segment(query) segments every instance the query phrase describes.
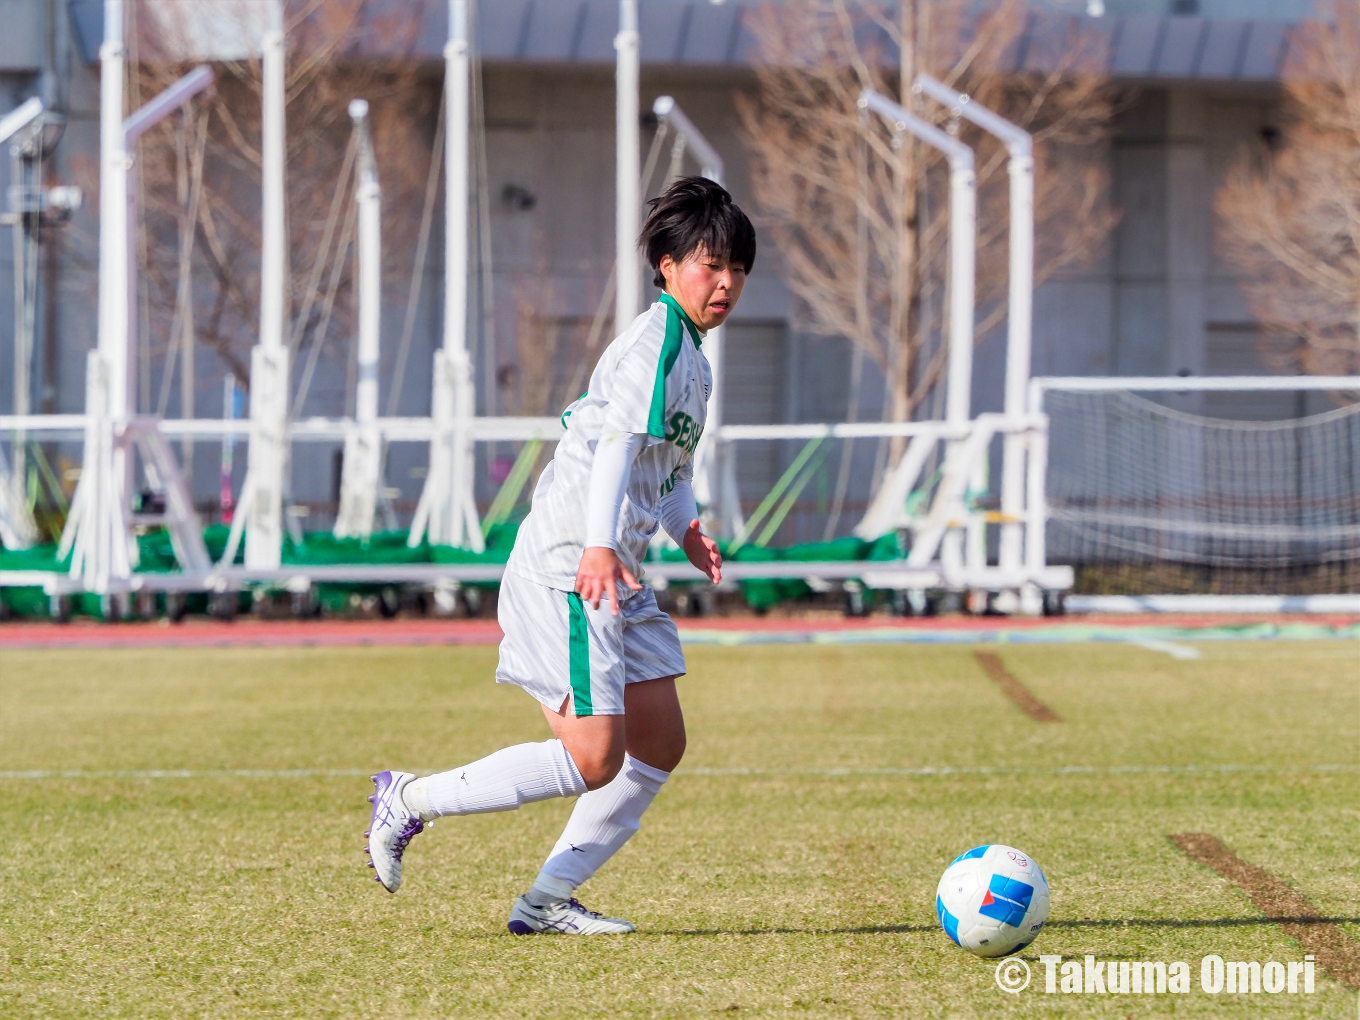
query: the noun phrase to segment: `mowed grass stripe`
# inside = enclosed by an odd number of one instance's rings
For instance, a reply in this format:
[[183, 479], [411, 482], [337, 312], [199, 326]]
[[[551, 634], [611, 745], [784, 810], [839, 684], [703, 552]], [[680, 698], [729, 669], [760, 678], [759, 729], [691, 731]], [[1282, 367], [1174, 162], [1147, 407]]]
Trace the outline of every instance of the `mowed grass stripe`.
[[1277, 877], [1257, 866], [1242, 860], [1222, 845], [1216, 837], [1202, 831], [1169, 835], [1169, 840], [1193, 860], [1209, 868], [1239, 887], [1268, 918], [1275, 918], [1286, 933], [1295, 939], [1306, 952], [1314, 955], [1319, 966], [1338, 981], [1353, 990], [1360, 990], [1360, 948], [1336, 923], [1324, 918], [1309, 900]]
[[1020, 681], [1008, 670], [998, 655], [987, 651], [976, 651], [973, 656], [990, 679], [997, 684], [1010, 700], [1031, 718], [1038, 722], [1052, 723], [1061, 721], [1060, 716], [1042, 702]]

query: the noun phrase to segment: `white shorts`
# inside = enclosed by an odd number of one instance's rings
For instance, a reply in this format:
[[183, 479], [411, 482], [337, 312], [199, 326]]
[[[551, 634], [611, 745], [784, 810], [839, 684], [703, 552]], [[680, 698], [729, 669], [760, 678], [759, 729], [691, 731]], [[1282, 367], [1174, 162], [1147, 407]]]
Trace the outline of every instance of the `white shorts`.
[[612, 615], [610, 602], [603, 600], [595, 610], [577, 594], [539, 584], [507, 570], [499, 589], [498, 620], [503, 633], [496, 682], [518, 685], [555, 713], [570, 693], [576, 716], [623, 715], [625, 684], [681, 675], [687, 671], [677, 631], [670, 617], [658, 608], [652, 588], [646, 587], [621, 603], [619, 616]]

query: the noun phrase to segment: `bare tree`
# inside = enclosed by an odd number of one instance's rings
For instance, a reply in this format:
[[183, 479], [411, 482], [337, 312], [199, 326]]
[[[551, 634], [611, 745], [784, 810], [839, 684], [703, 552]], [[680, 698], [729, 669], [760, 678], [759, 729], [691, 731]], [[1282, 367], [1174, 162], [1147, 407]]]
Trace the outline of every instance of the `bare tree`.
[[[897, 145], [886, 125], [860, 116], [855, 101], [863, 88], [875, 89], [943, 124], [948, 113], [918, 103], [909, 88], [919, 72], [929, 73], [1023, 126], [1036, 136], [1036, 282], [1093, 253], [1117, 219], [1104, 201], [1109, 177], [1103, 146], [1114, 109], [1113, 95], [1096, 69], [1095, 54], [1074, 33], [1057, 41], [1045, 72], [1006, 74], [1002, 61], [1020, 37], [1025, 15], [1020, 0], [1005, 0], [984, 11], [967, 0], [904, 0], [899, 4], [837, 0], [793, 0], [763, 9], [752, 24], [760, 49], [759, 98], [742, 103], [740, 113], [752, 156], [759, 215], [776, 240], [787, 283], [798, 301], [801, 325], [815, 335], [847, 337], [876, 363], [888, 382], [887, 418], [908, 421], [943, 373], [945, 348], [940, 340], [947, 282], [947, 173], [939, 153], [909, 139]], [[966, 124], [951, 124], [977, 152], [979, 230], [977, 275], [978, 335], [983, 337], [1004, 319], [1006, 282], [1006, 152], [994, 139]]]
[[1343, 0], [1334, 5], [1334, 24], [1302, 24], [1294, 33], [1285, 75], [1287, 123], [1277, 137], [1243, 154], [1215, 198], [1220, 251], [1243, 274], [1242, 288], [1250, 309], [1269, 335], [1295, 340], [1286, 354], [1273, 347], [1278, 367], [1319, 374], [1348, 374], [1360, 371], [1360, 2]]
[[[346, 361], [353, 324], [349, 243], [353, 233], [351, 124], [346, 106], [353, 97], [368, 100], [384, 198], [384, 276], [390, 283], [407, 282], [429, 166], [438, 90], [424, 83], [410, 57], [422, 16], [422, 0], [390, 7], [382, 17], [368, 0], [286, 0], [287, 197], [290, 275], [289, 342], [295, 354], [295, 379], [315, 349], [323, 361]], [[141, 206], [144, 357], [161, 369], [161, 410], [170, 376], [177, 370], [192, 388], [192, 343], [207, 344], [244, 385], [249, 381], [249, 350], [256, 341], [259, 321], [261, 66], [257, 58], [216, 63], [217, 82], [188, 116], [171, 118], [141, 139], [137, 163]], [[226, 23], [241, 21], [240, 0], [199, 0], [194, 6], [160, 4], [159, 17], [130, 4], [129, 106], [145, 101], [183, 74], [203, 48], [204, 10], [216, 7]], [[192, 246], [186, 297], [182, 259]]]

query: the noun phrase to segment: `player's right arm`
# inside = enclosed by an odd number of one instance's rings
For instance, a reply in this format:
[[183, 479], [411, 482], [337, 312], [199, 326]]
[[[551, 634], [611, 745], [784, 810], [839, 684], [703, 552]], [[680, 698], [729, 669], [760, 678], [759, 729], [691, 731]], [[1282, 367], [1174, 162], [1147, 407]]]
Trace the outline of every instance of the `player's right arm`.
[[621, 583], [636, 591], [642, 587], [616, 554], [618, 519], [634, 460], [645, 444], [646, 435], [610, 429], [596, 443], [586, 502], [586, 531], [585, 546], [575, 580], [575, 590], [596, 609], [602, 598], [608, 597], [613, 615], [619, 614], [617, 586]]
[[603, 358], [591, 378], [590, 391], [604, 401], [600, 438], [596, 441], [586, 501], [585, 546], [576, 577], [576, 591], [596, 609], [602, 597], [611, 600], [611, 613], [619, 613], [617, 594], [620, 583], [638, 591], [642, 587], [617, 556], [617, 530], [620, 511], [635, 458], [648, 444], [662, 441], [668, 369], [675, 356], [670, 351], [679, 337], [669, 337], [670, 315], [659, 308], [644, 320], [640, 318], [628, 335], [617, 340], [618, 354]]

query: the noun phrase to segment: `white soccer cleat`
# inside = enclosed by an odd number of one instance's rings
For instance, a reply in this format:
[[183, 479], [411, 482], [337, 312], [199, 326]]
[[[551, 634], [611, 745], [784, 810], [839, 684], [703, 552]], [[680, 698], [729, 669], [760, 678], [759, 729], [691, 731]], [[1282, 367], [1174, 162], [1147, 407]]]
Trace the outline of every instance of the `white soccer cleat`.
[[555, 901], [543, 906], [537, 906], [529, 902], [525, 895], [521, 895], [515, 902], [508, 924], [509, 931], [517, 935], [540, 933], [554, 933], [580, 935], [611, 934], [623, 934], [635, 931], [635, 925], [625, 920], [605, 917], [584, 907], [574, 898]]
[[402, 797], [402, 790], [417, 777], [411, 773], [384, 771], [370, 777], [375, 785], [375, 792], [367, 799], [373, 804], [370, 829], [364, 833], [368, 838], [367, 851], [371, 858], [368, 866], [375, 870], [377, 880], [391, 893], [395, 893], [401, 884], [403, 853], [412, 838], [423, 830], [425, 824], [407, 808]]

